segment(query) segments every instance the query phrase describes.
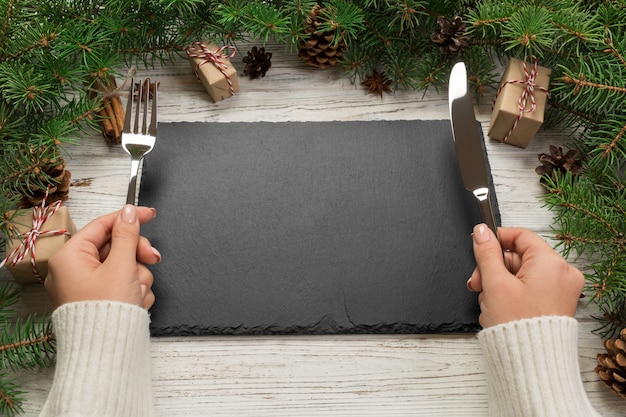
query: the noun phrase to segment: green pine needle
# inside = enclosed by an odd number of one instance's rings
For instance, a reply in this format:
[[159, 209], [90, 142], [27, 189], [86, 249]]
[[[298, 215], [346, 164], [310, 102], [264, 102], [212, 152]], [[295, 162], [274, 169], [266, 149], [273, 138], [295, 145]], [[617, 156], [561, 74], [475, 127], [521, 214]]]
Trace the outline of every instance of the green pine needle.
[[4, 322], [2, 331], [0, 334], [0, 364], [3, 369], [10, 369], [14, 370], [23, 369], [30, 369], [47, 366], [51, 363], [55, 349], [55, 341], [50, 322], [48, 322], [46, 316], [29, 315], [26, 319], [17, 318], [14, 323]]
[[12, 417], [17, 415], [23, 413], [22, 405], [24, 401], [24, 393], [17, 382], [8, 373], [0, 372], [0, 414], [6, 417]]

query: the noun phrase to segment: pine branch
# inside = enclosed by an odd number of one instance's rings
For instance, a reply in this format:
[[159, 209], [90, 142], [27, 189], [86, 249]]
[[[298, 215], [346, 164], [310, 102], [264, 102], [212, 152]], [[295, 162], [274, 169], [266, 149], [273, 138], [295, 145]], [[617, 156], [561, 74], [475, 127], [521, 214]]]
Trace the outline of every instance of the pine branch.
[[18, 302], [19, 298], [20, 292], [19, 288], [15, 285], [6, 283], [0, 286], [0, 322], [6, 322], [14, 316], [15, 312], [14, 305]]
[[626, 88], [609, 84], [600, 83], [587, 81], [582, 76], [580, 79], [566, 74], [562, 78], [563, 82], [574, 86], [573, 94], [576, 95], [584, 88], [589, 88], [599, 90], [603, 90], [611, 92], [616, 92], [626, 94]]
[[24, 320], [18, 318], [13, 325], [5, 322], [3, 331], [0, 335], [0, 363], [2, 368], [15, 370], [22, 369], [32, 369], [36, 367], [44, 367], [50, 364], [55, 350], [55, 340], [51, 325], [45, 316], [30, 315]]
[[[30, 315], [24, 320], [15, 318], [15, 311], [14, 306], [19, 301], [20, 289], [17, 285], [8, 282], [0, 285], [0, 322], [2, 326], [0, 333], [0, 365], [3, 370], [10, 369], [15, 371], [22, 369], [28, 369], [50, 365], [55, 348], [55, 342], [51, 327], [45, 316]], [[22, 405], [24, 401], [23, 394], [18, 384], [9, 373], [3, 371], [0, 375], [0, 415], [13, 416], [23, 412]]]
[[[558, 240], [557, 247], [561, 247], [564, 256], [569, 256], [573, 252], [579, 257], [584, 255], [589, 259], [591, 272], [584, 273], [589, 285], [588, 290], [595, 293], [591, 301], [597, 304], [604, 315], [598, 317], [601, 322], [600, 331], [610, 333], [621, 329], [618, 321], [611, 323], [604, 323], [607, 317], [616, 317], [617, 312], [615, 305], [623, 302], [626, 292], [626, 231], [624, 214], [626, 213], [626, 189], [623, 185], [623, 174], [604, 172], [601, 177], [603, 182], [597, 182], [588, 174], [574, 179], [569, 171], [564, 175], [557, 174], [554, 181], [548, 179], [546, 186], [549, 192], [544, 198], [547, 204], [556, 214], [553, 228], [554, 236]], [[622, 183], [622, 188], [602, 185], [613, 182]], [[588, 173], [598, 175], [591, 167], [587, 167]]]
[[[620, 144], [624, 148], [623, 143], [625, 142], [626, 130], [626, 124], [624, 124], [619, 130], [615, 136], [611, 139], [609, 143], [605, 143], [598, 146], [598, 149], [601, 150], [600, 157], [605, 160], [611, 161], [615, 159], [623, 159], [624, 154], [624, 150], [619, 150]], [[610, 128], [603, 131], [609, 134], [615, 131]], [[613, 120], [608, 123], [615, 122]]]
[[0, 414], [7, 417], [11, 417], [23, 413], [22, 405], [24, 401], [23, 397], [24, 393], [17, 382], [7, 373], [0, 373]]

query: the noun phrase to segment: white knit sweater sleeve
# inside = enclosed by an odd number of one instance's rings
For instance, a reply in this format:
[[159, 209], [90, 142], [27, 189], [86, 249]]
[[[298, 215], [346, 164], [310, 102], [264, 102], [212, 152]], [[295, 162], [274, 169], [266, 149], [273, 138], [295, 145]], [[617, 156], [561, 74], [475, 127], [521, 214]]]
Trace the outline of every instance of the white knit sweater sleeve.
[[52, 314], [52, 321], [57, 343], [57, 360], [54, 379], [49, 396], [39, 417], [146, 417], [154, 415], [151, 381], [150, 356], [149, 316], [146, 310], [129, 304], [105, 301], [88, 301], [62, 305]]
[[551, 316], [520, 320], [488, 328], [479, 333], [479, 341], [486, 363], [489, 404], [489, 415], [501, 417], [578, 417], [600, 416], [590, 404], [583, 386], [578, 360], [578, 322], [572, 318]]

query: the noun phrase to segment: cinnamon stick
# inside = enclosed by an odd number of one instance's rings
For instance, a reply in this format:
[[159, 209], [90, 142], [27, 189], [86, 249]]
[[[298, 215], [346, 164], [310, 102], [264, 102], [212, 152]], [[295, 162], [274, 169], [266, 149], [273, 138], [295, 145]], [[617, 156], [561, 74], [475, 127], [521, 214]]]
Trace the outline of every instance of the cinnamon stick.
[[121, 135], [123, 127], [123, 122], [119, 123], [118, 115], [115, 112], [114, 106], [112, 105], [112, 101], [114, 101], [114, 97], [104, 97], [103, 100], [104, 109], [106, 113], [107, 117], [111, 124], [113, 131], [113, 143], [117, 144], [121, 143]]
[[103, 135], [109, 144], [121, 144], [121, 136], [124, 123], [125, 113], [119, 96], [116, 92], [116, 83], [115, 78], [111, 77], [112, 82], [108, 87], [99, 82], [97, 84], [97, 89], [102, 92], [104, 96], [102, 102], [103, 109], [98, 114], [101, 119], [101, 123], [103, 131]]
[[114, 113], [116, 118], [117, 126], [119, 125], [120, 133], [123, 129], [125, 118], [125, 112], [120, 98], [118, 94], [113, 95], [111, 98], [111, 103], [113, 107]]
[[98, 114], [102, 128], [102, 132], [105, 139], [108, 143], [115, 143], [115, 132], [112, 124], [104, 108], [98, 112]]

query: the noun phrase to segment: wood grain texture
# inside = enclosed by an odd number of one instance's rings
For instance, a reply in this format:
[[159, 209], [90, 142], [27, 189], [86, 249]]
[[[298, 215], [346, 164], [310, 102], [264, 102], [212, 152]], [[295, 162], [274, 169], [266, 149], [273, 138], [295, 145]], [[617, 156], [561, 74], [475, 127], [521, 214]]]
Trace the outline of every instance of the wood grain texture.
[[[378, 416], [486, 416], [486, 384], [480, 352], [474, 335], [380, 336], [213, 337], [154, 339], [151, 349], [155, 403], [160, 416]], [[241, 55], [232, 61], [239, 70], [241, 91], [237, 96], [213, 104], [193, 74], [187, 61], [181, 59], [170, 65], [136, 72], [139, 77], [151, 76], [159, 79], [159, 121], [202, 121], [206, 122], [449, 119], [446, 91], [413, 92], [403, 91], [381, 97], [366, 94], [364, 89], [342, 76], [341, 69], [319, 70], [309, 68], [277, 44], [265, 48], [273, 54], [272, 67], [264, 78], [250, 81], [242, 75]], [[527, 149], [521, 149], [486, 140], [503, 225], [526, 227], [548, 238], [553, 217], [540, 200], [542, 193], [534, 168], [538, 165], [537, 154], [566, 139], [557, 131], [540, 131]], [[82, 227], [93, 218], [120, 208], [124, 204], [129, 171], [129, 158], [119, 146], [108, 146], [98, 133], [86, 134], [80, 145], [66, 146], [74, 183], [67, 205], [77, 226]], [[580, 322], [579, 359], [585, 386], [592, 403], [606, 417], [626, 416], [626, 402], [606, 389], [593, 372], [596, 354], [603, 351], [601, 338], [591, 332], [598, 325], [591, 317], [595, 309], [582, 306], [577, 315]], [[27, 393], [25, 416], [35, 416], [42, 407], [52, 380], [53, 368], [21, 373], [18, 377]], [[40, 285], [24, 286], [20, 312], [50, 311], [50, 305]], [[475, 109], [484, 129], [488, 129], [492, 97], [484, 97]], [[10, 279], [5, 269], [0, 274], [3, 280]], [[248, 50], [248, 45], [241, 45], [241, 52]]]

